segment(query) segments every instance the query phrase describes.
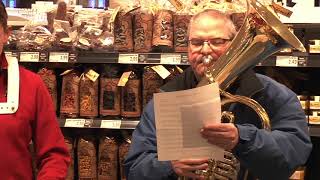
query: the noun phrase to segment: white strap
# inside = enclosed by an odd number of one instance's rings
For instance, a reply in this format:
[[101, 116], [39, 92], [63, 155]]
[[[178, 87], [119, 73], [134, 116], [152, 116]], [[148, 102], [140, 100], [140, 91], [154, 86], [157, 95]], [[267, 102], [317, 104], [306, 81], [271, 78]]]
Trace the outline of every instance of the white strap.
[[0, 114], [11, 114], [15, 113], [18, 109], [19, 103], [19, 87], [20, 83], [19, 76], [19, 67], [17, 58], [8, 56], [6, 57], [8, 64], [8, 79], [7, 98], [7, 102], [3, 103], [0, 103]]

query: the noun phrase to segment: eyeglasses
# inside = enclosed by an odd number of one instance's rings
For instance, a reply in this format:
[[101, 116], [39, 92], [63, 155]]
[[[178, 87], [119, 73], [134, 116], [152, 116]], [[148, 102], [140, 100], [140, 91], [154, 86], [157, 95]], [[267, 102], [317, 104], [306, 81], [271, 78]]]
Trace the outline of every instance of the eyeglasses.
[[194, 38], [192, 39], [189, 40], [189, 41], [192, 48], [195, 48], [195, 50], [199, 50], [202, 49], [203, 46], [206, 42], [211, 48], [216, 47], [222, 47], [230, 42], [233, 39], [216, 38], [206, 40]]

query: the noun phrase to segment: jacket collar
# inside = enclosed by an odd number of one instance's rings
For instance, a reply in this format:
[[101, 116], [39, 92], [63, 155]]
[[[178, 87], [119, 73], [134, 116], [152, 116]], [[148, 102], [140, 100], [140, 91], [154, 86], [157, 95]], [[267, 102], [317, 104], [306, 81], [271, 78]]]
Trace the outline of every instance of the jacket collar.
[[251, 97], [260, 91], [264, 89], [264, 87], [262, 83], [253, 70], [248, 70], [245, 72], [240, 76], [238, 78], [230, 88], [231, 92], [235, 92], [235, 94], [242, 95], [242, 96]]

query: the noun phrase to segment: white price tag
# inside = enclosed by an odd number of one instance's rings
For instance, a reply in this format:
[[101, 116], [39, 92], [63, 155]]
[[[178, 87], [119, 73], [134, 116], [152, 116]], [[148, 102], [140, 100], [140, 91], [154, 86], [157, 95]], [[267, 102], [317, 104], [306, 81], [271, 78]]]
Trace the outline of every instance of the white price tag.
[[20, 52], [20, 62], [39, 62], [39, 52]]
[[81, 128], [84, 127], [86, 121], [84, 120], [86, 119], [66, 119], [64, 127], [77, 127]]
[[5, 55], [8, 59], [8, 57], [12, 57], [12, 52], [5, 52]]
[[119, 56], [118, 63], [131, 64], [138, 63], [138, 56], [139, 58], [138, 54], [119, 54]]
[[50, 52], [49, 58], [49, 62], [68, 62], [69, 60], [69, 53], [65, 52]]
[[276, 66], [285, 67], [298, 67], [298, 57], [294, 56], [277, 56], [276, 62]]
[[102, 120], [101, 123], [100, 129], [101, 128], [116, 129], [120, 129], [121, 125], [121, 120]]
[[166, 79], [170, 74], [170, 72], [162, 65], [159, 65], [151, 67], [153, 70], [157, 72], [159, 76], [163, 79]]
[[161, 58], [160, 63], [163, 64], [181, 64], [181, 55], [179, 54], [161, 54]]

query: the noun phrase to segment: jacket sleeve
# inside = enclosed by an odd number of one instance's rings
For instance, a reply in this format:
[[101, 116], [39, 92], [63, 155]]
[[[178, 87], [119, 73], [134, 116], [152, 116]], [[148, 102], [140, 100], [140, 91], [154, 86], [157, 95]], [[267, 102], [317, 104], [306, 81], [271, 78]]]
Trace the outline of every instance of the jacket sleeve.
[[144, 112], [141, 117], [140, 121], [133, 133], [131, 146], [125, 161], [125, 172], [128, 180], [149, 180], [172, 179], [176, 179], [176, 176], [171, 166], [171, 163], [167, 161], [158, 161], [157, 157], [156, 134], [154, 113], [153, 104], [153, 100], [148, 103], [148, 104]]
[[305, 163], [311, 151], [312, 146], [308, 132], [308, 129], [304, 113], [295, 93], [281, 85], [273, 85], [267, 88], [265, 92], [261, 97], [264, 99], [263, 103], [268, 113], [271, 121], [271, 131], [256, 128], [254, 125], [245, 123], [236, 125], [239, 131], [239, 144], [235, 147], [234, 152], [244, 166], [254, 175], [263, 180], [268, 179], [278, 180], [288, 179], [297, 167]]
[[64, 142], [64, 138], [61, 131], [57, 121], [51, 97], [46, 87], [40, 78], [37, 82], [36, 107], [35, 121], [33, 125], [33, 143], [35, 144], [35, 148], [37, 161], [38, 174], [37, 179], [40, 180], [64, 180], [67, 174], [67, 170], [70, 162], [70, 158], [69, 153], [66, 146]]

